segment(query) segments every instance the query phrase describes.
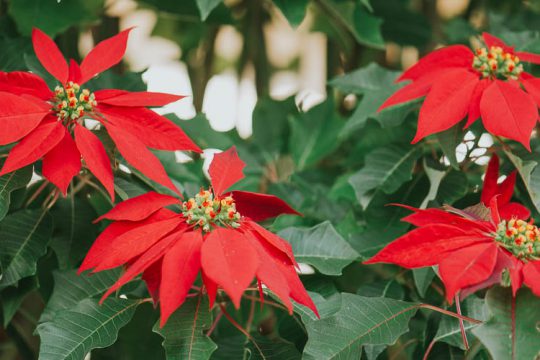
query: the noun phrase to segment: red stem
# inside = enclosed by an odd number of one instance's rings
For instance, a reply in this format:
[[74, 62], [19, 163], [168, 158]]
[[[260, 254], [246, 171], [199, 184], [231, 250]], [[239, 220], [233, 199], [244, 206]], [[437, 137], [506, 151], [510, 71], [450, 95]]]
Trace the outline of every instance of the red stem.
[[[459, 321], [460, 329], [465, 350], [469, 350], [469, 345], [464, 325], [463, 319], [460, 318]], [[461, 308], [460, 305], [459, 296], [457, 293], [455, 296], [456, 309], [458, 314], [462, 316]]]

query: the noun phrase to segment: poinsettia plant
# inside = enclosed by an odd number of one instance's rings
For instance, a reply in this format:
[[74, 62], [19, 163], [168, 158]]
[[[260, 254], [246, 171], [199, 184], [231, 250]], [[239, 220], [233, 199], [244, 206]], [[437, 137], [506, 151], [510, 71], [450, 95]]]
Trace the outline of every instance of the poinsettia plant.
[[540, 218], [540, 138], [537, 125], [540, 90], [539, 7], [532, 1], [425, 1], [407, 0], [205, 1], [201, 0], [67, 1], [0, 1], [0, 314], [0, 358], [5, 359], [157, 359], [290, 359], [408, 359], [533, 360], [540, 354]]

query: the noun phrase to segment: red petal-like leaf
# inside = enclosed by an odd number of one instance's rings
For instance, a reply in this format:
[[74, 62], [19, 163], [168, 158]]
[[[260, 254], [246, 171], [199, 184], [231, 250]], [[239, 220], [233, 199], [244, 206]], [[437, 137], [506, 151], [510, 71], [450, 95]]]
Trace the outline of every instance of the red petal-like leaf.
[[132, 28], [125, 30], [116, 35], [101, 42], [94, 47], [83, 60], [80, 67], [82, 74], [82, 76], [80, 84], [84, 83], [96, 75], [119, 63], [122, 59], [126, 50], [128, 37]]
[[540, 55], [532, 53], [526, 52], [516, 52], [515, 55], [517, 55], [521, 61], [527, 62], [535, 64], [540, 64]]
[[173, 218], [179, 215], [167, 209], [162, 209], [141, 222], [121, 221], [113, 222], [99, 235], [92, 245], [79, 269], [79, 273], [96, 267], [102, 261], [102, 254], [106, 253], [111, 243], [119, 236], [129, 231], [145, 225]]
[[277, 235], [267, 230], [253, 221], [245, 221], [243, 224], [248, 231], [252, 232], [254, 236], [264, 241], [276, 249], [280, 251], [285, 254], [294, 265], [297, 265], [293, 252], [291, 244]]
[[412, 268], [431, 266], [435, 265], [448, 256], [450, 252], [479, 243], [488, 242], [493, 242], [491, 238], [485, 236], [468, 234], [463, 230], [457, 227], [441, 224], [435, 224], [419, 228], [413, 230], [390, 243], [372, 258], [364, 263], [369, 264], [382, 262], [396, 264], [403, 267]]
[[530, 210], [521, 204], [512, 202], [499, 206], [499, 214], [502, 219], [509, 220], [513, 218], [526, 219], [530, 218], [531, 215]]
[[181, 194], [168, 176], [163, 166], [156, 156], [150, 151], [145, 146], [138, 138], [127, 132], [126, 132], [115, 126], [108, 124], [106, 126], [108, 133], [116, 145], [119, 151], [128, 163], [148, 177], [156, 182], [169, 188], [179, 194]]
[[215, 154], [209, 169], [209, 173], [213, 190], [216, 196], [221, 196], [224, 191], [240, 180], [244, 178], [243, 170], [246, 164], [240, 159], [234, 146], [229, 149], [221, 153]]
[[74, 132], [76, 144], [85, 162], [86, 166], [103, 185], [109, 194], [114, 203], [114, 179], [109, 158], [103, 145], [97, 136], [92, 133], [91, 131], [80, 125], [77, 125]]
[[15, 95], [20, 95], [24, 94], [33, 96], [43, 100], [48, 100], [52, 98], [53, 94], [49, 89], [47, 85], [43, 79], [36, 75], [28, 72], [16, 71], [14, 72], [0, 72], [0, 91], [11, 93]]
[[179, 150], [201, 152], [200, 148], [183, 132], [181, 128], [168, 119], [151, 110], [141, 107], [135, 108], [117, 107], [100, 105], [99, 109], [105, 116], [107, 121], [114, 125], [135, 136], [148, 147], [161, 150]]
[[461, 289], [459, 293], [461, 299], [463, 299], [479, 290], [484, 289], [490, 287], [494, 285], [501, 284], [503, 272], [507, 269], [509, 269], [513, 267], [512, 259], [516, 259], [505, 250], [499, 247], [497, 251], [497, 258], [495, 266], [490, 277], [479, 283]]
[[379, 112], [389, 107], [396, 105], [405, 103], [419, 98], [427, 95], [433, 84], [434, 80], [436, 80], [438, 76], [430, 77], [422, 77], [407, 85], [399, 89], [380, 106], [377, 111]]
[[140, 255], [160, 240], [165, 237], [179, 227], [181, 221], [177, 218], [174, 218], [151, 223], [146, 225], [139, 226], [120, 235], [110, 242], [109, 246], [102, 252], [100, 261], [94, 268], [94, 272], [101, 271], [114, 268], [127, 263], [132, 259]]
[[434, 224], [440, 224], [451, 225], [462, 229], [464, 233], [470, 233], [472, 234], [484, 231], [492, 231], [490, 223], [471, 220], [455, 214], [439, 209], [433, 208], [425, 209], [418, 209], [411, 207], [399, 205], [415, 212], [403, 218], [401, 220], [418, 227]]
[[35, 53], [40, 62], [47, 71], [61, 83], [64, 84], [67, 82], [69, 71], [67, 63], [64, 57], [55, 43], [50, 37], [40, 30], [35, 27], [32, 32], [32, 41]]
[[33, 163], [41, 158], [50, 151], [61, 141], [64, 136], [65, 131], [62, 125], [57, 122], [49, 122], [40, 125], [24, 138], [16, 145], [10, 151], [2, 169], [0, 172], [0, 176], [16, 170]]
[[114, 106], [131, 107], [160, 107], [179, 100], [186, 96], [182, 96], [164, 93], [143, 91], [141, 92], [128, 92], [104, 99], [101, 100], [102, 103]]
[[157, 304], [159, 300], [159, 290], [161, 283], [161, 279], [162, 259], [157, 261], [144, 270], [142, 277], [143, 281], [145, 281], [149, 293], [153, 300], [154, 304]]
[[248, 238], [241, 231], [225, 228], [217, 227], [207, 236], [202, 247], [201, 256], [202, 266], [206, 275], [225, 290], [237, 308], [240, 306], [240, 301], [243, 293], [253, 279], [259, 264], [259, 260], [256, 251], [250, 243], [252, 240]]
[[472, 94], [469, 106], [467, 124], [466, 122], [465, 128], [469, 127], [473, 123], [481, 116], [480, 110], [480, 103], [482, 95], [485, 90], [491, 83], [491, 81], [487, 79], [481, 79], [477, 84]]
[[442, 48], [441, 48], [434, 51], [422, 58], [414, 65], [407, 70], [399, 77], [398, 81], [402, 81], [407, 79], [416, 80], [424, 76], [434, 76], [439, 72], [454, 68], [462, 68], [469, 69], [471, 68], [474, 56], [473, 52], [468, 47], [461, 45], [454, 45]]
[[[523, 282], [532, 290], [535, 295], [540, 297], [540, 261], [530, 261], [523, 266], [522, 275], [523, 273]], [[517, 293], [517, 290], [514, 292]]]
[[490, 201], [494, 196], [499, 194], [498, 177], [499, 179], [499, 158], [495, 153], [491, 158], [488, 164], [483, 183], [482, 191], [481, 196], [481, 201], [488, 206]]
[[483, 243], [470, 246], [459, 250], [441, 261], [439, 265], [439, 272], [446, 289], [446, 298], [451, 303], [455, 295], [460, 289], [477, 284], [489, 278], [493, 272], [496, 262], [498, 250], [498, 245], [494, 242], [489, 243]]
[[81, 82], [82, 75], [81, 70], [79, 65], [75, 60], [71, 59], [70, 58], [69, 67], [69, 72], [68, 81], [72, 81], [77, 84]]
[[212, 309], [214, 305], [217, 293], [218, 287], [218, 285], [212, 280], [202, 271], [201, 273], [203, 282], [209, 301], [209, 309]]
[[171, 314], [183, 303], [201, 268], [201, 247], [203, 243], [203, 238], [200, 231], [186, 232], [163, 257], [162, 274], [162, 278], [160, 290], [161, 314], [161, 318], [160, 325], [163, 326]]
[[429, 135], [448, 129], [462, 120], [468, 112], [472, 94], [479, 80], [476, 75], [468, 71], [461, 69], [457, 69], [446, 73], [437, 80], [433, 85], [420, 110], [417, 133], [412, 142], [415, 143]]
[[482, 97], [480, 106], [482, 119], [486, 129], [491, 133], [498, 136], [502, 136], [520, 142], [530, 151], [530, 139], [531, 133], [538, 119], [538, 112], [537, 107], [532, 97], [519, 88], [511, 84], [496, 79], [484, 92]]
[[524, 80], [521, 82], [522, 84], [525, 88], [527, 92], [534, 100], [538, 107], [539, 105], [540, 107], [540, 78], [529, 78], [531, 79]]
[[73, 177], [79, 173], [81, 169], [81, 155], [74, 141], [68, 131], [64, 127], [64, 137], [55, 147], [44, 156], [42, 164], [42, 172], [44, 177], [59, 188], [65, 196], [67, 193], [67, 189]]
[[0, 92], [0, 127], [3, 131], [0, 131], [0, 145], [8, 144], [17, 141], [35, 129], [49, 112], [49, 109], [45, 110], [41, 107], [26, 99], [9, 93]]
[[288, 214], [301, 215], [301, 214], [288, 205], [285, 201], [273, 195], [242, 191], [232, 191], [231, 194], [234, 200], [237, 210], [241, 215], [249, 218], [254, 221], [261, 221], [278, 216], [282, 214]]
[[153, 246], [136, 260], [132, 265], [130, 265], [126, 271], [119, 279], [101, 298], [100, 303], [102, 303], [107, 297], [136, 276], [144, 271], [161, 258], [170, 248], [175, 242], [177, 242], [182, 235], [181, 233], [176, 233], [164, 238]]
[[505, 52], [509, 52], [513, 54], [514, 48], [507, 45], [502, 40], [497, 37], [486, 32], [483, 32], [482, 36], [484, 41], [488, 48], [493, 47], [491, 46], [501, 47]]
[[161, 194], [151, 191], [142, 195], [128, 199], [118, 204], [108, 212], [96, 219], [95, 223], [104, 219], [119, 221], [117, 220], [139, 221], [144, 219], [160, 209], [169, 205], [178, 204], [179, 200], [177, 198], [167, 195]]

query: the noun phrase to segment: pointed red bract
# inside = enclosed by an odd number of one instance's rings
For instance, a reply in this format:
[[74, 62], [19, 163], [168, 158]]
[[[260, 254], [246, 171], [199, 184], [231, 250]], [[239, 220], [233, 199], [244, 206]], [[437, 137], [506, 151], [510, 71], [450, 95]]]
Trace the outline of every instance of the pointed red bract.
[[234, 184], [244, 178], [243, 169], [245, 167], [245, 163], [240, 159], [234, 146], [229, 149], [221, 153], [215, 154], [209, 169], [209, 173], [214, 193], [219, 196]]
[[19, 140], [27, 135], [39, 125], [49, 111], [43, 109], [32, 102], [19, 96], [13, 95], [9, 93], [0, 92], [0, 126], [2, 130], [0, 133], [0, 145], [5, 145]]
[[201, 268], [201, 247], [203, 243], [203, 238], [201, 232], [190, 232], [183, 235], [171, 248], [163, 257], [162, 269], [162, 277], [160, 290], [161, 310], [161, 318], [160, 325], [163, 326], [171, 314], [183, 303]]
[[121, 202], [110, 211], [96, 219], [95, 223], [104, 219], [119, 221], [119, 220], [138, 221], [143, 220], [162, 208], [169, 205], [177, 204], [180, 202], [177, 198], [167, 195], [157, 193], [153, 191], [144, 194]]
[[38, 59], [45, 69], [62, 84], [66, 84], [68, 77], [69, 69], [66, 61], [55, 42], [50, 37], [40, 30], [35, 27], [32, 32], [32, 41], [35, 53]]
[[533, 292], [536, 296], [540, 297], [540, 261], [533, 261], [526, 263], [523, 267], [522, 271], [523, 281]]
[[468, 110], [468, 118], [465, 127], [469, 127], [473, 123], [481, 116], [480, 106], [480, 102], [485, 89], [492, 83], [488, 80], [482, 78], [476, 85], [471, 97]]
[[129, 92], [117, 95], [119, 96], [110, 97], [101, 100], [100, 103], [116, 106], [129, 107], [160, 107], [184, 98], [184, 96], [181, 96], [164, 93], [150, 92], [142, 91], [144, 92]]
[[417, 132], [412, 142], [415, 143], [427, 136], [447, 129], [464, 119], [469, 109], [470, 99], [475, 88], [479, 80], [474, 74], [462, 69], [458, 69], [449, 72], [439, 78], [439, 81], [433, 85], [422, 106], [420, 112]]
[[79, 125], [77, 125], [74, 132], [76, 145], [81, 154], [86, 166], [103, 185], [108, 192], [112, 200], [114, 201], [114, 180], [110, 161], [105, 149], [97, 137], [89, 130]]
[[[0, 91], [16, 95], [29, 95], [44, 100], [48, 100], [54, 95], [49, 89], [45, 81], [35, 74], [18, 71], [14, 72], [0, 72]], [[2, 109], [5, 109], [2, 104]]]
[[530, 135], [538, 119], [538, 112], [537, 107], [531, 96], [519, 88], [506, 82], [496, 80], [484, 91], [480, 105], [481, 114], [486, 130], [495, 135], [502, 136], [519, 142], [530, 151]]
[[241, 297], [245, 289], [251, 282], [255, 276], [256, 271], [259, 265], [259, 260], [256, 251], [250, 243], [250, 239], [246, 237], [243, 233], [231, 229], [221, 228], [216, 228], [210, 234], [206, 236], [201, 252], [201, 261], [206, 275], [226, 291], [237, 308], [240, 306]]
[[43, 159], [42, 172], [44, 177], [60, 189], [64, 196], [67, 194], [67, 189], [73, 177], [79, 173], [81, 168], [81, 155], [77, 148], [76, 144], [67, 130], [63, 129], [64, 135], [61, 141], [45, 155]]
[[119, 63], [124, 55], [126, 50], [128, 37], [132, 28], [125, 30], [116, 35], [101, 42], [94, 47], [83, 60], [80, 67], [82, 75], [80, 84], [83, 84], [99, 73], [100, 73]]
[[517, 52], [514, 54], [519, 57], [521, 61], [523, 61], [535, 64], [540, 64], [540, 55], [532, 53], [526, 52]]
[[424, 77], [416, 81], [411, 83], [399, 89], [380, 106], [377, 111], [379, 112], [389, 107], [400, 104], [415, 100], [428, 94], [433, 84], [434, 79], [430, 77]]
[[47, 122], [39, 126], [12, 148], [0, 172], [0, 176], [19, 169], [35, 162], [40, 159], [57, 145], [61, 141], [64, 136], [65, 130], [58, 122]]
[[144, 145], [154, 149], [165, 150], [177, 150], [202, 152], [200, 148], [177, 126], [170, 120], [152, 111], [145, 108], [124, 108], [100, 105], [99, 107], [101, 112], [105, 115], [107, 122], [128, 132], [138, 138]]
[[472, 64], [474, 55], [470, 49], [462, 45], [454, 45], [435, 50], [421, 59], [414, 65], [407, 70], [399, 77], [398, 81], [409, 80], [416, 80], [424, 76], [433, 76], [439, 72], [454, 68], [468, 68]]
[[179, 191], [168, 176], [163, 166], [156, 156], [150, 152], [142, 142], [137, 138], [129, 133], [124, 131], [117, 127], [110, 124], [106, 126], [108, 133], [116, 145], [119, 151], [129, 164], [141, 172], [149, 178], [164, 186], [165, 186], [179, 194]]
[[512, 53], [513, 51], [513, 47], [511, 47], [505, 44], [502, 40], [497, 37], [486, 32], [482, 32], [482, 37], [484, 41], [488, 48], [493, 47], [501, 47], [505, 52], [509, 52]]
[[481, 282], [489, 278], [492, 273], [496, 263], [498, 249], [498, 245], [494, 242], [490, 242], [473, 245], [456, 251], [450, 256], [442, 260], [439, 265], [439, 272], [446, 288], [446, 299], [451, 303], [456, 293], [461, 289]]
[[81, 80], [82, 76], [81, 70], [78, 63], [74, 60], [70, 58], [69, 67], [69, 73], [68, 80], [73, 82], [78, 84]]
[[254, 221], [261, 221], [278, 216], [282, 214], [286, 214], [301, 215], [284, 201], [281, 199], [275, 196], [267, 194], [262, 194], [244, 191], [232, 191], [230, 194], [233, 198], [235, 202], [237, 211]]

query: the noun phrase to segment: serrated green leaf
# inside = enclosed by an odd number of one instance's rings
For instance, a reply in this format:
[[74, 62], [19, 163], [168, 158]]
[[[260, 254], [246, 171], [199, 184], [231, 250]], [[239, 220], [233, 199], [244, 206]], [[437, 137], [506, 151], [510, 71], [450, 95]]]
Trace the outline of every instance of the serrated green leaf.
[[119, 329], [128, 324], [141, 300], [109, 299], [101, 305], [94, 299], [84, 299], [72, 308], [58, 312], [51, 320], [38, 325], [37, 331], [41, 339], [41, 343], [39, 355], [39, 360], [56, 360], [60, 359], [73, 360], [83, 360], [90, 351], [95, 348], [101, 348], [109, 346], [116, 341]]
[[538, 162], [531, 160], [524, 160], [505, 149], [505, 154], [508, 156], [509, 160], [513, 163], [519, 174], [524, 184], [528, 194], [537, 211], [540, 211], [540, 167], [537, 166]]
[[425, 297], [426, 292], [433, 280], [436, 274], [431, 267], [426, 267], [424, 268], [413, 269], [413, 276], [416, 288], [419, 294], [422, 298]]
[[395, 192], [401, 185], [412, 178], [412, 171], [419, 155], [418, 148], [414, 147], [408, 148], [389, 146], [390, 147], [378, 148], [366, 156], [365, 166], [350, 177], [349, 182], [352, 186], [355, 192], [358, 201], [365, 209], [373, 198], [367, 194], [372, 190], [379, 189], [388, 194]]
[[293, 227], [285, 229], [279, 232], [279, 235], [291, 243], [295, 257], [298, 262], [303, 262], [312, 265], [322, 273], [328, 275], [340, 275], [343, 268], [352, 262], [358, 259], [359, 255], [343, 238], [335, 229], [330, 222], [326, 221], [311, 228], [301, 228]]
[[538, 328], [540, 321], [540, 299], [533, 294], [529, 289], [523, 289], [518, 292], [514, 307], [512, 305], [512, 296], [511, 289], [496, 287], [489, 290], [486, 295], [486, 305], [489, 316], [488, 321], [472, 330], [473, 334], [479, 339], [488, 350], [494, 360], [521, 359], [537, 359], [540, 354], [540, 332]]
[[203, 332], [211, 326], [212, 322], [212, 314], [209, 308], [207, 297], [203, 296], [197, 296], [199, 297], [187, 299], [177, 311], [171, 315], [166, 324], [161, 329], [158, 321], [155, 325], [153, 330], [164, 338], [163, 345], [167, 355], [167, 360], [208, 360], [218, 346], [208, 337]]
[[301, 170], [313, 165], [336, 149], [340, 143], [336, 139], [343, 125], [341, 120], [335, 110], [333, 100], [328, 100], [310, 109], [307, 113], [290, 117], [291, 135], [289, 142], [289, 146], [294, 161], [298, 169]]
[[464, 133], [463, 132], [461, 122], [449, 129], [439, 133], [435, 134], [439, 145], [450, 164], [454, 169], [459, 170], [459, 164], [457, 160], [456, 148], [463, 140]]
[[10, 204], [10, 197], [11, 193], [15, 190], [23, 187], [27, 185], [30, 180], [32, 176], [32, 167], [30, 166], [5, 175], [0, 178], [0, 220], [4, 218], [8, 212]]
[[205, 21], [210, 14], [219, 4], [223, 2], [223, 0], [196, 0], [196, 3], [201, 15], [201, 20]]
[[41, 0], [17, 0], [9, 3], [8, 11], [15, 21], [20, 32], [25, 35], [31, 34], [32, 28], [37, 27], [50, 35], [54, 35], [67, 29], [72, 26], [91, 22], [97, 20], [100, 14], [103, 10], [104, 0], [93, 1], [77, 0], [63, 0], [59, 1]]
[[47, 245], [50, 240], [52, 233], [52, 220], [50, 215], [46, 211], [40, 210], [23, 210], [6, 216], [0, 224], [0, 257], [4, 272], [0, 281], [0, 287], [5, 287], [14, 284], [21, 279], [35, 274], [37, 261], [47, 252]]
[[342, 302], [338, 311], [331, 315], [317, 320], [313, 320], [304, 316], [302, 317], [308, 333], [308, 341], [304, 349], [303, 359], [359, 359], [363, 345], [382, 345], [393, 344], [401, 334], [407, 332], [409, 319], [417, 312], [417, 304], [384, 298], [371, 298], [345, 293], [341, 294]]
[[99, 272], [91, 275], [85, 274], [78, 275], [76, 270], [68, 270], [60, 271], [58, 270], [53, 272], [54, 282], [54, 290], [40, 318], [40, 322], [51, 321], [57, 312], [75, 307], [77, 303], [85, 299], [99, 296], [116, 282], [121, 272], [120, 268], [107, 271]]
[[[211, 360], [249, 359], [250, 360], [300, 360], [301, 354], [293, 344], [281, 338], [275, 338], [271, 339], [256, 333], [251, 333], [253, 341], [247, 340], [245, 336], [241, 335], [222, 337], [218, 339], [218, 350], [212, 354]], [[257, 345], [257, 348], [254, 344], [254, 341]]]

